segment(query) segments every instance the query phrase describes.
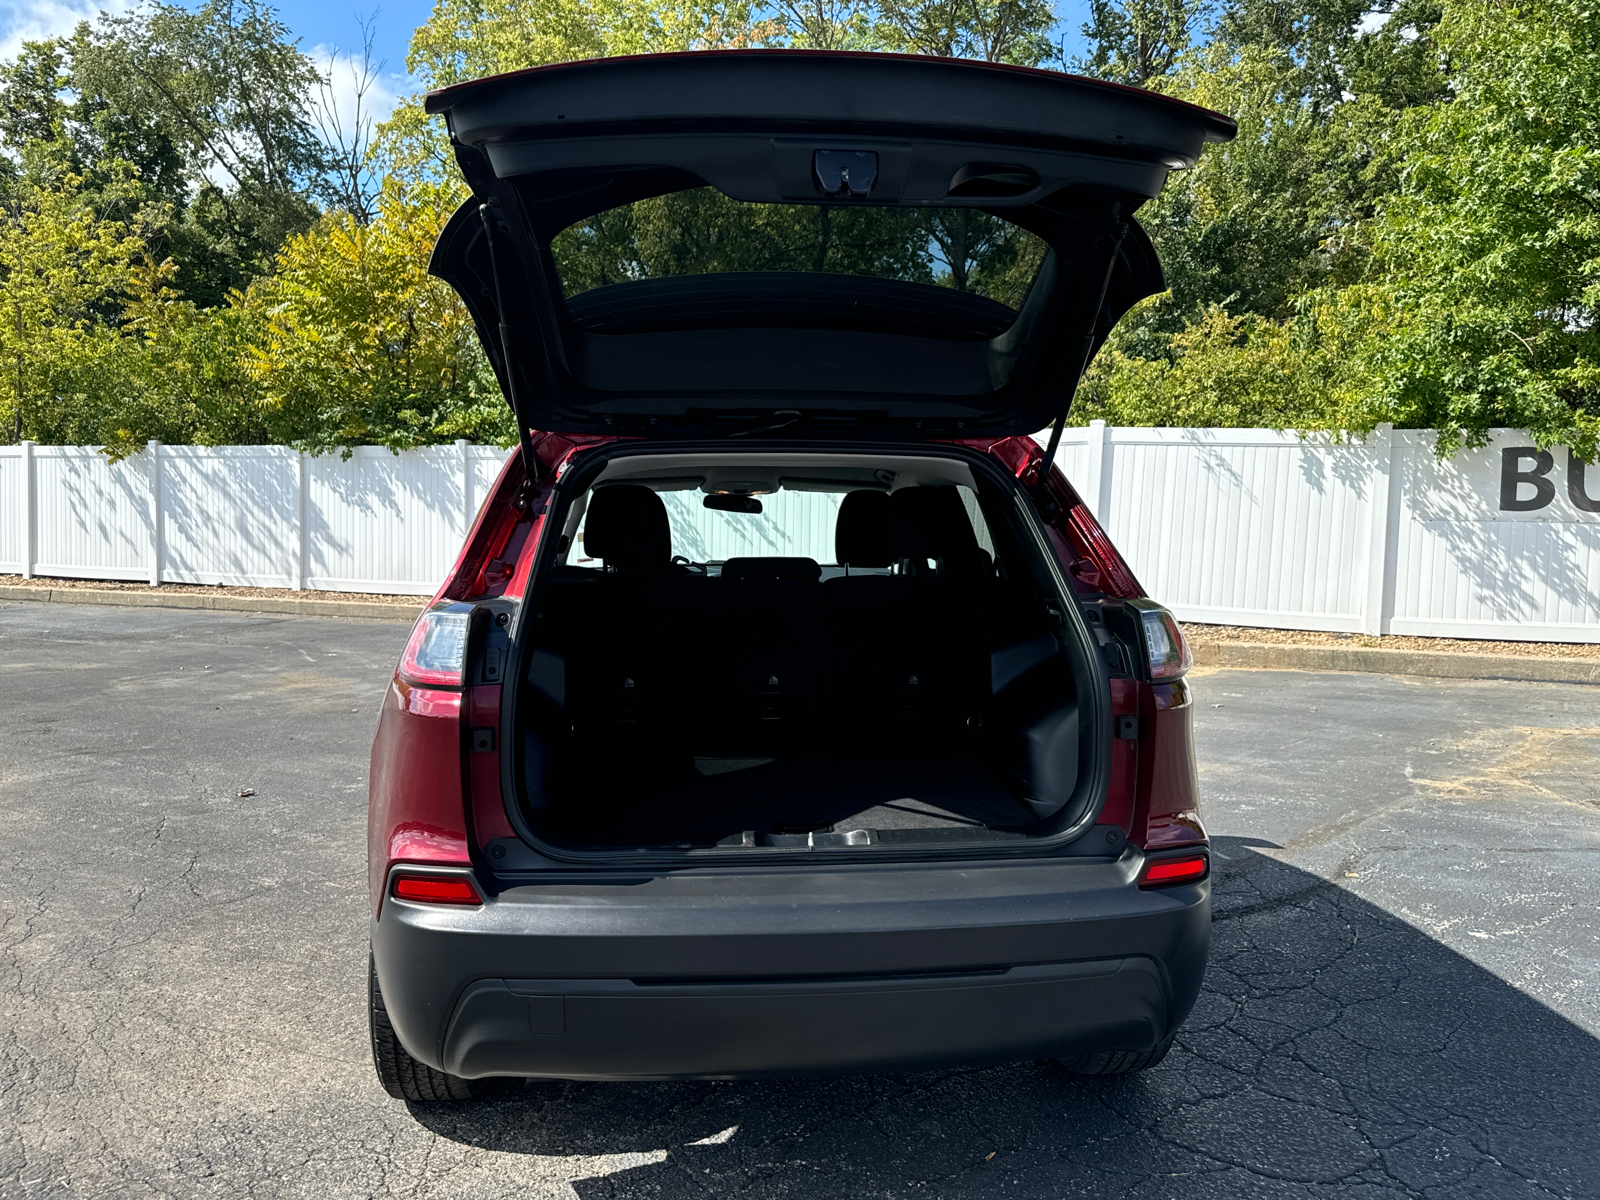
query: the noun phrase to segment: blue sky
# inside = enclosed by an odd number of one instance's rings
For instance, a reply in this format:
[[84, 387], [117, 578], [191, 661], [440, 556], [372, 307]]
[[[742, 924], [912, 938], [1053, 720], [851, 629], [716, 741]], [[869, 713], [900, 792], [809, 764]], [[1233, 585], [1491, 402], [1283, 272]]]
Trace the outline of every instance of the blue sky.
[[386, 62], [385, 73], [403, 74], [406, 51], [412, 31], [427, 18], [433, 7], [432, 0], [391, 0], [363, 7], [358, 0], [286, 0], [276, 5], [284, 22], [301, 40], [303, 48], [336, 47], [348, 51], [359, 50], [361, 37], [360, 24], [362, 18], [371, 18], [374, 28], [374, 58]]
[[[411, 31], [426, 18], [432, 7], [431, 0], [391, 0], [387, 3], [364, 5], [359, 1], [331, 0], [323, 4], [313, 0], [286, 0], [275, 5], [287, 26], [301, 39], [302, 46], [309, 50], [319, 47], [349, 49], [360, 47], [360, 17], [375, 18], [377, 57], [387, 59], [390, 71], [403, 72], [405, 51]], [[91, 17], [102, 8], [123, 9], [131, 6], [128, 0], [0, 0], [0, 57], [11, 58], [22, 39], [52, 36], [70, 31], [78, 20]]]
[[[348, 86], [348, 56], [360, 51], [362, 18], [371, 19], [374, 35], [374, 58], [384, 64], [379, 94], [372, 97], [383, 107], [410, 88], [403, 64], [411, 32], [431, 12], [432, 0], [386, 0], [381, 4], [362, 5], [361, 0], [281, 0], [275, 5], [287, 27], [300, 39], [301, 46], [325, 67], [333, 66], [335, 80]], [[130, 0], [0, 0], [0, 58], [11, 59], [22, 41], [68, 33], [78, 21], [92, 16], [102, 8], [131, 8]], [[1056, 0], [1056, 11], [1062, 18], [1059, 32], [1069, 34], [1069, 45], [1077, 43], [1086, 5], [1085, 0]]]

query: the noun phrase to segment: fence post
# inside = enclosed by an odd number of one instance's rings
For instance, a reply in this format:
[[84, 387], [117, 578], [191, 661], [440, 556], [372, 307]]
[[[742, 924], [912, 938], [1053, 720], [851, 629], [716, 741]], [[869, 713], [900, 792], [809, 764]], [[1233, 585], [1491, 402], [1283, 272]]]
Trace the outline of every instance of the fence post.
[[153, 587], [161, 583], [161, 563], [163, 555], [163, 525], [160, 457], [159, 453], [161, 442], [153, 439], [147, 442], [147, 453], [149, 457], [150, 481], [150, 512], [151, 550], [149, 584]]
[[1089, 423], [1086, 453], [1086, 475], [1081, 496], [1101, 526], [1108, 527], [1112, 465], [1111, 460], [1111, 432], [1104, 420], [1096, 419]]
[[1368, 477], [1369, 505], [1369, 527], [1367, 543], [1365, 594], [1362, 609], [1361, 632], [1377, 635], [1383, 635], [1392, 601], [1393, 582], [1388, 568], [1391, 555], [1391, 480], [1395, 468], [1394, 455], [1395, 438], [1393, 424], [1385, 422], [1379, 425], [1366, 442], [1372, 453]]
[[455, 445], [461, 456], [462, 468], [462, 493], [463, 513], [460, 539], [464, 542], [471, 529], [474, 514], [474, 484], [471, 454], [471, 444], [465, 439], [457, 439]]
[[33, 568], [36, 558], [36, 506], [37, 488], [34, 461], [34, 441], [24, 439], [20, 444], [22, 455], [24, 495], [23, 514], [23, 555], [22, 574], [25, 579], [33, 579]]
[[308, 541], [307, 520], [308, 498], [308, 471], [305, 451], [298, 451], [296, 457], [296, 549], [292, 575], [294, 591], [305, 590], [307, 585], [308, 565]]

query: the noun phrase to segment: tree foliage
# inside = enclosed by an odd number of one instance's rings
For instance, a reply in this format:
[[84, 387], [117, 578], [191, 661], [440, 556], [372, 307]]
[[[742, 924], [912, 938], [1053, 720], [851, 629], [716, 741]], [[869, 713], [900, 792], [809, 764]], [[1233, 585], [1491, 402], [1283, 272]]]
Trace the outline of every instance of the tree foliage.
[[[1239, 423], [1363, 432], [1382, 421], [1440, 430], [1440, 452], [1483, 443], [1494, 426], [1524, 427], [1543, 443], [1566, 442], [1592, 458], [1600, 428], [1600, 338], [1595, 323], [1600, 261], [1600, 12], [1586, 0], [1401, 0], [1383, 7], [1378, 27], [1360, 4], [1243, 0], [1223, 14], [1214, 37], [1158, 84], [1166, 91], [1239, 115], [1240, 139], [1212, 153], [1143, 212], [1167, 264], [1171, 291], [1124, 324], [1092, 377], [1077, 418], [1160, 420], [1180, 410], [1192, 424]], [[1216, 412], [1206, 413], [1185, 376], [1216, 378]]]
[[[115, 368], [123, 339], [101, 317], [132, 297], [142, 282], [159, 289], [168, 270], [147, 260], [147, 240], [162, 219], [159, 211], [142, 208], [132, 222], [105, 216], [84, 192], [82, 176], [35, 155], [11, 184], [0, 219], [0, 275], [5, 282], [0, 320], [0, 355], [6, 378], [1, 397], [15, 438], [39, 428], [70, 431], [86, 397], [99, 395], [97, 376]], [[98, 199], [121, 198], [115, 181], [105, 181]], [[124, 174], [122, 192], [132, 191]]]
[[[1161, 424], [1237, 424], [1363, 432], [1381, 421], [1439, 429], [1444, 452], [1507, 424], [1594, 455], [1600, 417], [1600, 8], [1591, 0], [1088, 0], [1085, 55], [1065, 64], [1051, 39], [1056, 15], [1046, 0], [440, 0], [413, 38], [407, 67], [424, 88], [572, 58], [706, 48], [787, 46], [932, 54], [1072, 69], [1234, 113], [1241, 136], [1207, 153], [1138, 214], [1162, 253], [1169, 289], [1129, 313], [1086, 376], [1074, 419]], [[327, 81], [264, 0], [203, 0], [194, 7], [153, 1], [81, 24], [70, 37], [26, 44], [0, 71], [0, 422], [10, 437], [97, 443], [125, 455], [147, 441], [285, 442], [325, 451], [367, 441], [399, 448], [455, 437], [510, 440], [510, 420], [459, 301], [425, 272], [433, 237], [463, 195], [443, 128], [411, 96], [371, 138], [329, 120]], [[558, 235], [554, 254], [567, 292], [671, 273], [783, 269], [873, 274], [967, 289], [1018, 305], [1045, 251], [1039, 241], [980, 211], [740, 204], [700, 187], [601, 213]]]
[[1206, 5], [1203, 0], [1089, 0], [1089, 19], [1082, 27], [1082, 35], [1091, 48], [1090, 54], [1075, 59], [1072, 67], [1081, 74], [1142, 88], [1172, 72], [1191, 44]]
[[368, 443], [402, 449], [460, 437], [491, 441], [509, 441], [515, 434], [491, 371], [477, 349], [472, 322], [452, 290], [425, 270], [433, 244], [453, 208], [452, 198], [435, 185], [391, 182], [378, 199], [376, 218], [364, 226], [347, 213], [330, 213], [314, 229], [290, 239], [280, 255], [275, 272], [255, 282], [237, 304], [260, 328], [248, 348], [248, 364], [272, 424], [301, 431], [300, 443], [317, 451]]
[[1450, 6], [1437, 34], [1452, 63], [1453, 101], [1416, 110], [1407, 126], [1403, 187], [1384, 203], [1372, 229], [1373, 287], [1395, 311], [1387, 329], [1374, 329], [1363, 351], [1372, 393], [1400, 424], [1437, 427], [1447, 442], [1479, 443], [1493, 425], [1525, 426], [1544, 440], [1567, 442], [1592, 460], [1600, 430], [1600, 108], [1600, 8], [1582, 1]]

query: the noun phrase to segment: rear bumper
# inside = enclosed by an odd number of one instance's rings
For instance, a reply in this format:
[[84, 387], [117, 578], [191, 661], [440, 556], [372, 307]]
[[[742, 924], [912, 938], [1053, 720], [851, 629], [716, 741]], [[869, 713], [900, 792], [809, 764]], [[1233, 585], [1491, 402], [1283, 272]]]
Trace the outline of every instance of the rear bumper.
[[1146, 1049], [1178, 1026], [1198, 995], [1209, 943], [1209, 883], [1142, 893], [1133, 883], [1140, 859], [1132, 852], [1116, 862], [1084, 861], [746, 874], [725, 869], [613, 882], [551, 882], [510, 889], [478, 909], [452, 909], [386, 900], [372, 927], [373, 951], [387, 1009], [405, 1047], [420, 1060], [466, 1078], [499, 1075], [632, 1079], [825, 1074], [1019, 1060], [1115, 1049]]

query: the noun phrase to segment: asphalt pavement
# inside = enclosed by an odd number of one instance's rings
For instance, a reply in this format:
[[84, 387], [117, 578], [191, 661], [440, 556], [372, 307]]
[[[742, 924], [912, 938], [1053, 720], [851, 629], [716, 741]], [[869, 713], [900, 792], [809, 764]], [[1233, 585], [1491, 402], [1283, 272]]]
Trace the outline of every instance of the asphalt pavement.
[[1047, 1064], [828, 1080], [683, 1084], [506, 1083], [475, 1104], [413, 1109], [381, 1092], [370, 1065], [365, 1016], [364, 813], [369, 739], [405, 624], [0, 602], [0, 1197], [725, 1197], [1192, 1197], [1489, 1198], [1600, 1197], [1600, 689], [1586, 686], [1235, 670], [1197, 672], [1197, 735], [1205, 813], [1218, 852], [1215, 939], [1207, 990], [1168, 1062], [1142, 1077], [1086, 1082]]

